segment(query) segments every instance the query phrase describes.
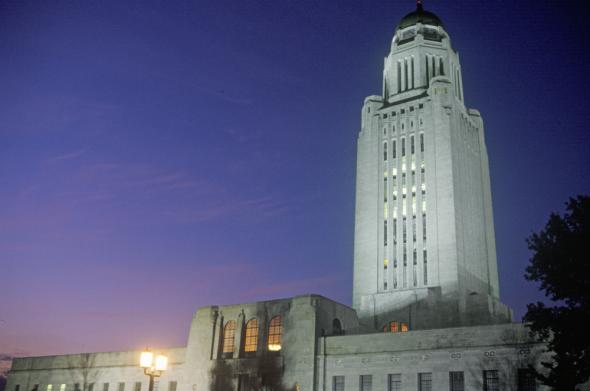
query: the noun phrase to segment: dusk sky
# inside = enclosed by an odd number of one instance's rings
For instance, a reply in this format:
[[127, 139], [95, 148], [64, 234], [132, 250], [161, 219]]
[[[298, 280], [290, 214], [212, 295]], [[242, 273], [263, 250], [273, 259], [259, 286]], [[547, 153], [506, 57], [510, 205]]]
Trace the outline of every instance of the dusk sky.
[[[315, 292], [346, 304], [351, 304], [356, 142], [364, 96], [381, 93], [382, 66], [398, 21], [416, 7], [412, 0], [368, 1], [213, 1], [0, 1], [0, 353], [20, 356], [184, 346], [192, 314], [202, 305], [239, 303]], [[535, 284], [525, 282], [523, 275], [529, 256], [524, 238], [544, 225], [551, 211], [561, 211], [569, 196], [590, 192], [590, 50], [590, 14], [583, 1], [425, 1], [425, 8], [441, 17], [461, 58], [466, 105], [482, 111], [490, 162], [501, 295], [520, 321], [527, 303], [542, 297]]]

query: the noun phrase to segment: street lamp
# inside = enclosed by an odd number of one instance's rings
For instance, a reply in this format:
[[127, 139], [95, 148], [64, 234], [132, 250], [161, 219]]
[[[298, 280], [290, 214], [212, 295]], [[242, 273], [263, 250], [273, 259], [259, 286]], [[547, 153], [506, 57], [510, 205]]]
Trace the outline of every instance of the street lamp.
[[155, 377], [160, 377], [167, 368], [168, 358], [163, 355], [158, 355], [154, 357], [154, 353], [147, 349], [141, 353], [140, 358], [140, 367], [144, 369], [144, 373], [149, 377], [149, 391], [153, 391]]

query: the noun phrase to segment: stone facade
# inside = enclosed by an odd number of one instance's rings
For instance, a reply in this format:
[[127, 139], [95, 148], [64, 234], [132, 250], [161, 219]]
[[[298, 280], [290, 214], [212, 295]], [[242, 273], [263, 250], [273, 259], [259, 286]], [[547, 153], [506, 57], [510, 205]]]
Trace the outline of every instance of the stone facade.
[[[483, 122], [478, 111], [465, 107], [459, 58], [440, 19], [420, 7], [402, 20], [393, 38], [390, 54], [384, 60], [383, 95], [367, 97], [362, 108], [361, 127], [358, 138], [354, 258], [353, 306], [364, 324], [380, 327], [392, 317], [409, 324], [411, 329], [423, 329], [511, 322], [511, 310], [500, 302], [488, 160], [485, 142]], [[432, 308], [437, 308], [437, 316], [432, 316]]]
[[[377, 333], [361, 325], [353, 309], [318, 295], [307, 295], [286, 299], [235, 305], [205, 307], [198, 310], [193, 318], [186, 348], [157, 351], [170, 356], [170, 367], [159, 380], [156, 391], [240, 390], [334, 390], [334, 380], [343, 376], [346, 391], [358, 391], [360, 375], [371, 378], [372, 390], [389, 390], [387, 383], [391, 375], [400, 375], [402, 390], [418, 390], [419, 374], [430, 374], [433, 390], [448, 390], [449, 372], [462, 372], [466, 390], [482, 390], [484, 371], [496, 371], [501, 389], [517, 389], [518, 369], [525, 369], [530, 364], [537, 365], [543, 348], [529, 340], [527, 331], [522, 324], [511, 324], [389, 333]], [[138, 365], [140, 351], [80, 354], [59, 356], [16, 358], [8, 378], [7, 391], [147, 391], [147, 378]], [[276, 316], [282, 317], [281, 350], [269, 350], [269, 323]], [[256, 318], [258, 325], [255, 352], [245, 352], [246, 322]], [[224, 327], [232, 320], [236, 325], [231, 352], [224, 353]]]

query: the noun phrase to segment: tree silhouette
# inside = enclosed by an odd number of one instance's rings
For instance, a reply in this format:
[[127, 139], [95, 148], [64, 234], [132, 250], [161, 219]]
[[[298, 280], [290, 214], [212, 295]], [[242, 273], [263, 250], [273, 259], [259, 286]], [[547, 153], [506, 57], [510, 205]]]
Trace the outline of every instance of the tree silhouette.
[[552, 213], [545, 227], [538, 233], [534, 233], [527, 239], [528, 247], [533, 253], [525, 274], [526, 280], [540, 282], [540, 288], [552, 302], [551, 307], [541, 302], [528, 304], [525, 319], [534, 338], [546, 344], [553, 360], [542, 363], [544, 371], [536, 371], [536, 375], [539, 380], [553, 389], [563, 391], [575, 390], [577, 385], [585, 382], [590, 376], [590, 334], [587, 329], [590, 324], [590, 265], [587, 248], [590, 243], [590, 196], [579, 196], [566, 202], [566, 213], [562, 216]]

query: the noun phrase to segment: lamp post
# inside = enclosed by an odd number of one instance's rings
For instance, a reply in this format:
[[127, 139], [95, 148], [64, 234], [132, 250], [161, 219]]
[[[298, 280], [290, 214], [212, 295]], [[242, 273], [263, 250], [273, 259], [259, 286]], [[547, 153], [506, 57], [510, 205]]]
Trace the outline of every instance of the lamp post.
[[144, 369], [144, 374], [149, 377], [149, 391], [153, 391], [154, 385], [154, 378], [161, 376], [163, 372], [167, 369], [168, 358], [163, 355], [158, 355], [154, 357], [154, 353], [147, 349], [141, 353], [140, 360], [140, 367]]

